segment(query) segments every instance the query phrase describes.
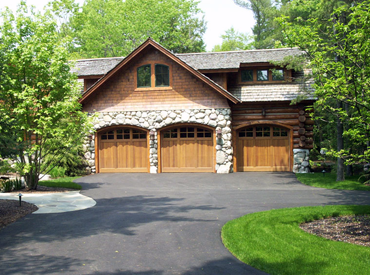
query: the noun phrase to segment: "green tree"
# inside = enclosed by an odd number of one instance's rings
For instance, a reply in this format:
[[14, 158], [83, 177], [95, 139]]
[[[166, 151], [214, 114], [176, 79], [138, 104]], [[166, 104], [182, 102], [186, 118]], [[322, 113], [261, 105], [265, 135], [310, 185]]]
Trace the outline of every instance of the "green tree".
[[82, 7], [71, 16], [69, 25], [74, 39], [74, 50], [75, 54], [85, 58], [100, 57], [125, 56], [149, 37], [154, 39], [170, 50], [177, 53], [192, 52], [199, 52], [205, 50], [205, 45], [202, 38], [205, 31], [205, 23], [200, 10], [197, 6], [199, 3], [194, 0], [169, 0], [165, 1], [149, 0], [86, 0]]
[[[333, 150], [332, 154], [338, 157], [338, 163], [337, 180], [343, 180], [344, 178], [341, 162], [345, 161], [348, 165], [355, 162], [368, 162], [370, 158], [369, 144], [370, 126], [370, 77], [369, 56], [370, 44], [370, 32], [368, 25], [370, 18], [370, 0], [354, 2], [349, 5], [344, 3], [337, 9], [333, 9], [334, 13], [326, 19], [318, 18], [312, 18], [306, 19], [299, 17], [293, 22], [287, 17], [279, 18], [287, 43], [291, 46], [297, 46], [306, 53], [315, 83], [314, 86], [317, 99], [315, 107], [323, 112], [331, 113], [335, 121], [329, 121], [332, 125], [337, 124], [337, 150]], [[314, 2], [298, 0], [292, 2], [293, 6], [298, 3], [307, 7]], [[346, 141], [339, 146], [341, 139]]]
[[23, 1], [14, 15], [10, 10], [6, 10], [1, 16], [0, 35], [0, 51], [2, 55], [2, 69], [0, 87], [0, 118], [1, 136], [9, 138], [12, 142], [3, 148], [16, 162], [16, 169], [24, 177], [28, 188], [33, 190], [37, 187], [43, 161], [47, 157], [77, 145], [82, 142], [82, 137], [89, 131], [90, 124], [87, 115], [80, 111], [81, 107], [78, 101], [80, 94], [75, 75], [71, 73], [67, 50], [69, 41], [61, 40], [57, 32], [57, 26], [51, 14], [47, 12], [43, 15], [35, 12], [31, 7], [30, 11]]
[[233, 0], [236, 4], [253, 12], [256, 23], [252, 29], [254, 36], [254, 45], [256, 49], [262, 49], [273, 48], [280, 44], [280, 42], [282, 39], [281, 33], [279, 30], [279, 26], [275, 23], [274, 19], [282, 14], [280, 13], [281, 6], [287, 1], [273, 0], [249, 0], [245, 1], [241, 0]]
[[222, 44], [220, 45], [215, 45], [213, 49], [211, 50], [214, 52], [227, 51], [248, 50], [253, 48], [253, 44], [251, 40], [253, 38], [246, 34], [237, 32], [232, 26], [230, 29], [226, 30], [225, 34], [221, 35], [222, 40]]

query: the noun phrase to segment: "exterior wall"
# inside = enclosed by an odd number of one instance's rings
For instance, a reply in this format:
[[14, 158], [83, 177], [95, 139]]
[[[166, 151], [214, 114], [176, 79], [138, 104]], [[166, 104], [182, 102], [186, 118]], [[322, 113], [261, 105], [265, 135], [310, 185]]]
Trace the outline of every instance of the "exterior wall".
[[[206, 84], [202, 82], [181, 66], [155, 49], [153, 49], [133, 60], [114, 75], [105, 83], [99, 87], [95, 94], [86, 100], [83, 105], [84, 111], [91, 112], [111, 112], [157, 110], [172, 110], [195, 109], [229, 108], [227, 99]], [[171, 87], [147, 88], [142, 88], [138, 89], [136, 86], [136, 68], [140, 65], [146, 64], [146, 62], [153, 62], [165, 64], [170, 66], [170, 83]]]
[[[156, 131], [155, 139], [150, 141], [150, 152], [149, 156], [150, 166], [150, 173], [158, 173], [158, 138], [157, 131], [164, 127], [184, 123], [195, 123], [201, 125], [207, 125], [217, 129], [221, 129], [222, 133], [222, 139], [217, 141], [215, 145], [216, 157], [215, 169], [217, 173], [227, 173], [232, 172], [233, 151], [231, 142], [232, 138], [231, 133], [231, 110], [228, 108], [222, 108], [218, 109], [190, 109], [168, 110], [138, 111], [101, 112], [94, 122], [94, 128], [96, 131], [111, 126], [136, 126], [147, 129]], [[86, 139], [84, 147], [85, 155], [90, 167], [92, 173], [96, 173], [96, 164], [95, 139], [96, 133], [91, 137]]]
[[309, 101], [305, 104], [290, 105], [290, 102], [270, 102], [254, 103], [250, 103], [245, 103], [232, 106], [233, 127], [244, 125], [253, 122], [257, 122], [261, 124], [265, 123], [274, 122], [293, 127], [293, 148], [298, 149], [313, 149], [313, 126], [314, 122], [310, 118], [310, 113], [306, 110], [306, 106], [313, 103]]

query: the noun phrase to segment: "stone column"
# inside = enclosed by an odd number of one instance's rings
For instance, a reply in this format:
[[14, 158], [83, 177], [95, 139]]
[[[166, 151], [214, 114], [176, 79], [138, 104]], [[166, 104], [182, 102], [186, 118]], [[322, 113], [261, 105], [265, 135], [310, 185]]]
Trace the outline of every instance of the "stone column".
[[293, 171], [295, 173], [307, 173], [310, 171], [309, 168], [309, 150], [307, 149], [293, 149], [294, 158]]

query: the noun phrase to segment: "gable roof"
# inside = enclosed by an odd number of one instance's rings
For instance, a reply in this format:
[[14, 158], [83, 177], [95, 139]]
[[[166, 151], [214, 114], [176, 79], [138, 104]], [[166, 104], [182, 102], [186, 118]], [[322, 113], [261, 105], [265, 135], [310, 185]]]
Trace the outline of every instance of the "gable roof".
[[[147, 40], [132, 52], [126, 57], [119, 61], [118, 62], [119, 58], [113, 59], [109, 59], [109, 62], [104, 63], [104, 60], [96, 61], [95, 66], [100, 66], [100, 68], [105, 68], [105, 65], [101, 64], [110, 64], [118, 61], [117, 66], [112, 67], [109, 71], [92, 86], [88, 89], [84, 93], [79, 101], [81, 103], [92, 94], [106, 81], [113, 75], [128, 63], [142, 51], [149, 46], [152, 46], [156, 49], [181, 66], [192, 74], [197, 78], [205, 83], [211, 87], [229, 100], [234, 103], [241, 102], [239, 99], [219, 85], [198, 71], [165, 48], [149, 37]], [[87, 59], [86, 61], [88, 64], [89, 62]], [[90, 65], [95, 63], [93, 61]]]

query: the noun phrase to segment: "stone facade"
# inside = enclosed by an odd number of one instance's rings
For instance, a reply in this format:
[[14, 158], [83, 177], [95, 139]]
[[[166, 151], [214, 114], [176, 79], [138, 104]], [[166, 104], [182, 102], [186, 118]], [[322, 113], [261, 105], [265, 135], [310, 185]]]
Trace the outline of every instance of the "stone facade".
[[[231, 110], [227, 108], [222, 108], [218, 109], [191, 109], [175, 110], [141, 111], [103, 112], [98, 115], [94, 122], [94, 128], [96, 131], [110, 126], [136, 126], [144, 129], [151, 130], [155, 132], [154, 140], [150, 140], [150, 153], [149, 157], [150, 163], [150, 173], [157, 173], [158, 169], [158, 138], [157, 131], [164, 127], [179, 124], [193, 124], [206, 125], [222, 131], [222, 138], [217, 138], [216, 146], [216, 159], [215, 170], [219, 173], [228, 173], [232, 172], [232, 166], [233, 154], [231, 128]], [[85, 139], [84, 147], [85, 157], [89, 165], [89, 169], [92, 173], [96, 173], [95, 162], [95, 140], [92, 136]]]
[[307, 149], [293, 149], [294, 159], [293, 168], [293, 172], [296, 173], [306, 173], [310, 172], [309, 165], [309, 150]]

